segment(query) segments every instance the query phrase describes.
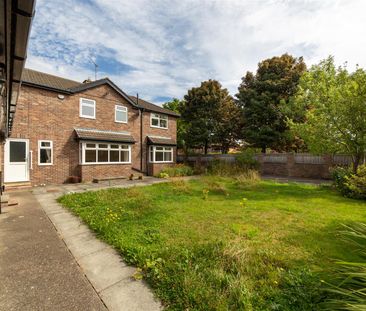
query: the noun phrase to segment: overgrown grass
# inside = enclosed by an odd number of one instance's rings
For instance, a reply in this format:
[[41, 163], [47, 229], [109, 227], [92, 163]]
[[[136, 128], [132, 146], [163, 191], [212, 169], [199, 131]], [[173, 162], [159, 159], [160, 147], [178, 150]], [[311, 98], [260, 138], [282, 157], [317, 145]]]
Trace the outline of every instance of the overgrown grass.
[[321, 280], [331, 282], [335, 258], [342, 260], [354, 260], [358, 255], [350, 250], [349, 245], [337, 237], [336, 233], [341, 224], [346, 224], [356, 221], [365, 221], [365, 203], [342, 197], [329, 188], [295, 184], [280, 184], [268, 181], [260, 181], [247, 183], [239, 178], [217, 177], [208, 176], [187, 182], [179, 181], [140, 188], [116, 189], [67, 195], [59, 201], [77, 214], [103, 239], [120, 251], [126, 261], [141, 268], [143, 274], [169, 310], [317, 310], [330, 292], [324, 291]]

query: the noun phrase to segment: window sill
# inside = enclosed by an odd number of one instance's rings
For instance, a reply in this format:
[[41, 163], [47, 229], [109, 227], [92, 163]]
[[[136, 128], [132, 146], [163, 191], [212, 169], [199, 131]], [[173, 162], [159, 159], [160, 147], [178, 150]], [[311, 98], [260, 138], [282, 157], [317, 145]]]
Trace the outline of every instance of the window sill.
[[51, 166], [54, 164], [52, 163], [38, 163], [39, 166]]
[[168, 130], [168, 127], [162, 127], [150, 125], [151, 128], [155, 128], [160, 129]]
[[85, 116], [79, 115], [80, 118], [87, 119], [91, 119], [95, 120], [97, 118], [95, 117]]
[[132, 162], [100, 162], [96, 163], [80, 163], [78, 164], [84, 166], [95, 165], [125, 165], [132, 164]]
[[167, 164], [174, 163], [174, 161], [157, 161], [153, 162], [149, 162], [152, 164]]

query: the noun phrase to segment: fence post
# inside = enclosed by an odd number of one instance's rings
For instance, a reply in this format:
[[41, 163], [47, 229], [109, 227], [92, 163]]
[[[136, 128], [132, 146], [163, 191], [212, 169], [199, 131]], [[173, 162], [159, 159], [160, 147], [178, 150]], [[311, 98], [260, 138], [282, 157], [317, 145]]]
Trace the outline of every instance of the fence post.
[[259, 170], [261, 175], [263, 175], [265, 170], [264, 169], [264, 160], [263, 153], [258, 153], [260, 154], [256, 154], [258, 163], [259, 163]]
[[325, 179], [329, 179], [331, 175], [330, 174], [330, 169], [333, 165], [333, 156], [329, 154], [325, 154], [327, 155], [323, 155], [323, 158], [324, 162], [322, 171], [321, 176], [321, 177]]
[[296, 171], [295, 164], [296, 166], [295, 159], [295, 155], [292, 153], [288, 153], [286, 154], [287, 160], [286, 164], [287, 172], [287, 176], [290, 177], [296, 176], [295, 169]]

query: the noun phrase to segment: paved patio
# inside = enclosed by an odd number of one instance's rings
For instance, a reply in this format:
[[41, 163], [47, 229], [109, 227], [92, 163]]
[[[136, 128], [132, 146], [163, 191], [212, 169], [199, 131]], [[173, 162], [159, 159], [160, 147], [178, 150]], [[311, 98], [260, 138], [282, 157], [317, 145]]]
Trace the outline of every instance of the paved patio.
[[[40, 187], [36, 187], [26, 191], [10, 192], [10, 198], [19, 202], [18, 206], [4, 208], [4, 214], [0, 215], [0, 286], [0, 310], [127, 310], [142, 310], [153, 311], [162, 309], [160, 302], [155, 299], [151, 291], [144, 281], [137, 281], [132, 277], [135, 272], [135, 268], [125, 264], [120, 256], [112, 247], [97, 239], [93, 233], [75, 216], [58, 204], [56, 199], [65, 193], [91, 191], [115, 187], [144, 186], [167, 181], [160, 179], [148, 177], [143, 180], [124, 180], [94, 184], [74, 184]], [[22, 221], [27, 223], [21, 226]]]

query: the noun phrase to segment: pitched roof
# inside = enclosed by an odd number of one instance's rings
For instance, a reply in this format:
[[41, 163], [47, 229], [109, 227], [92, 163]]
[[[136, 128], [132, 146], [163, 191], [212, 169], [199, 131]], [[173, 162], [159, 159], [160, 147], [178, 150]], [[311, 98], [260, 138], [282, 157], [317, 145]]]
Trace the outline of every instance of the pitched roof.
[[135, 143], [135, 142], [134, 138], [129, 134], [131, 133], [124, 132], [106, 131], [94, 129], [89, 129], [75, 128], [76, 138], [80, 140], [106, 141], [111, 142], [113, 142]]
[[[162, 113], [173, 116], [177, 117], [181, 116], [179, 114], [173, 111], [156, 105], [139, 98], [138, 101], [138, 105], [142, 108], [149, 111], [157, 112]], [[137, 104], [137, 97], [133, 96], [129, 96], [129, 97], [133, 102]]]
[[72, 80], [41, 72], [30, 69], [24, 68], [22, 76], [22, 82], [23, 84], [69, 94], [73, 94], [92, 88], [102, 85], [107, 84], [128, 101], [132, 105], [138, 108], [144, 109], [150, 111], [167, 114], [175, 117], [179, 117], [179, 114], [171, 110], [163, 108], [152, 103], [146, 101], [139, 98], [137, 106], [137, 98], [134, 96], [129, 96], [124, 92], [115, 84], [108, 78], [105, 78], [90, 82], [82, 83]]
[[37, 85], [38, 86], [42, 86], [53, 89], [62, 90], [66, 91], [81, 84], [81, 83], [76, 81], [56, 76], [25, 68], [22, 74], [22, 83], [29, 84]]
[[177, 145], [175, 141], [173, 139], [169, 138], [159, 137], [153, 136], [149, 136], [147, 137], [148, 141], [147, 141], [149, 145], [160, 145], [175, 146]]

